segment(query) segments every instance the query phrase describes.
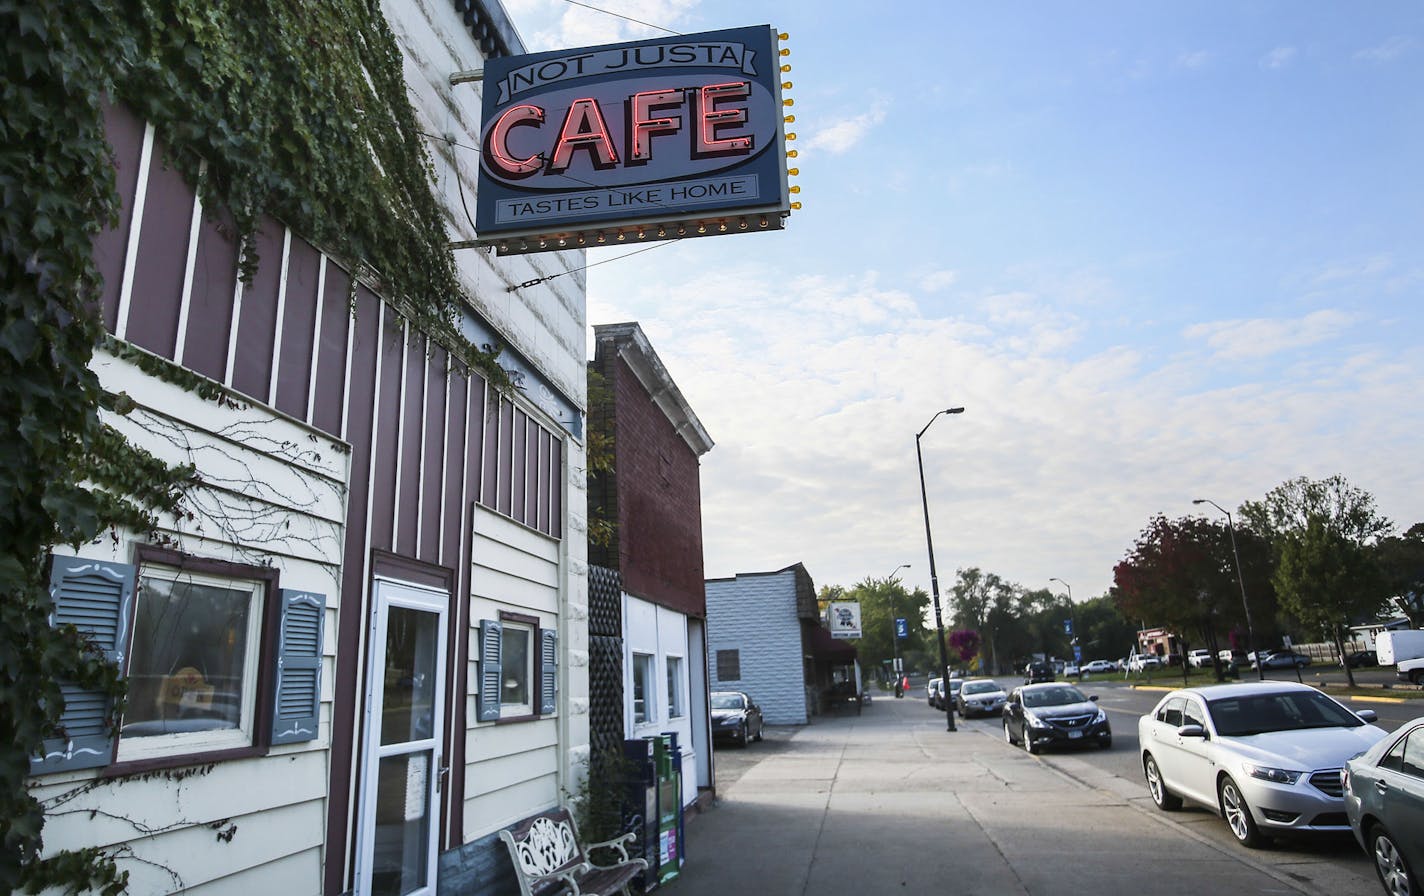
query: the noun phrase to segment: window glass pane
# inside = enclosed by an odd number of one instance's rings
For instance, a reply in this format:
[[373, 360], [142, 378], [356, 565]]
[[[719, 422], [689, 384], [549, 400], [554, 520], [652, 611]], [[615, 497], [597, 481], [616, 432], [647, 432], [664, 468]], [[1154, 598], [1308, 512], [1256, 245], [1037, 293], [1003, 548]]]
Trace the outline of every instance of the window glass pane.
[[501, 705], [526, 706], [530, 704], [532, 663], [531, 650], [531, 633], [529, 629], [506, 622], [503, 627], [501, 654], [501, 664], [503, 679], [501, 698]]
[[129, 668], [129, 695], [121, 736], [126, 738], [242, 727], [249, 710], [245, 677], [256, 673], [248, 667], [248, 648], [259, 613], [251, 586], [231, 587], [185, 580], [176, 581], [146, 576], [141, 579]]
[[430, 828], [429, 795], [430, 753], [420, 752], [382, 758], [379, 764], [375, 811], [375, 828], [372, 845], [373, 854], [371, 896], [402, 896], [426, 885]]
[[1194, 725], [1205, 727], [1204, 714], [1196, 702], [1188, 700], [1185, 705], [1183, 720], [1183, 725]]
[[717, 650], [716, 655], [716, 667], [718, 681], [733, 681], [740, 680], [739, 655], [739, 650]]
[[1424, 728], [1415, 728], [1406, 739], [1401, 771], [1406, 774], [1419, 778], [1424, 779]]
[[634, 723], [642, 723], [650, 721], [651, 717], [648, 700], [653, 697], [652, 674], [653, 656], [634, 653], [633, 683], [634, 689]]
[[684, 716], [681, 684], [682, 676], [682, 657], [667, 657], [667, 678], [669, 719]]
[[401, 743], [433, 737], [434, 723], [439, 617], [435, 613], [392, 605], [389, 610], [387, 623], [381, 733], [381, 744]]

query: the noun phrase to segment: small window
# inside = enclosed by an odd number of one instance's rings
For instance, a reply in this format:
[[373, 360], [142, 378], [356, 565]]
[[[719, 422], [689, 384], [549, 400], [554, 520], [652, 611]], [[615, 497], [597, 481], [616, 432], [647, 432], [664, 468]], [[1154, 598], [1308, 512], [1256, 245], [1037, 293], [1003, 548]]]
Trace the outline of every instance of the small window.
[[532, 699], [534, 684], [534, 625], [505, 619], [502, 628], [500, 655], [501, 680], [500, 697], [500, 717], [512, 717], [528, 716], [534, 714]]
[[1192, 700], [1188, 700], [1185, 704], [1183, 716], [1183, 725], [1195, 725], [1205, 728], [1205, 714], [1197, 703]]
[[645, 654], [633, 653], [633, 712], [635, 725], [653, 721], [650, 700], [654, 698], [653, 656]]
[[257, 705], [257, 684], [266, 594], [264, 583], [147, 565], [141, 571], [127, 674], [129, 693], [120, 730], [119, 761], [248, 746], [253, 743]]
[[683, 657], [668, 656], [666, 661], [668, 704], [668, 718], [679, 718], [685, 715], [683, 691]]
[[1424, 780], [1424, 727], [1417, 727], [1406, 737], [1400, 772]]
[[730, 650], [716, 650], [716, 671], [718, 680], [724, 682], [737, 681], [741, 680], [739, 656], [739, 650], [734, 649]]
[[1158, 712], [1157, 719], [1167, 725], [1174, 728], [1181, 727], [1185, 700], [1181, 698], [1173, 698]]

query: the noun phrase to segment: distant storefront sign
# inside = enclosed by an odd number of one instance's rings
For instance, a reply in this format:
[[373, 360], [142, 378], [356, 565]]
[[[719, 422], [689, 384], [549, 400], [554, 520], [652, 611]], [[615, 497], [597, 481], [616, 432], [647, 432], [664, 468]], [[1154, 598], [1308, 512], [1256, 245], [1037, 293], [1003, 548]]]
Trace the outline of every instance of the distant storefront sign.
[[789, 211], [779, 38], [768, 25], [593, 47], [489, 59], [485, 62], [480, 172], [476, 214], [477, 244], [494, 246], [502, 254], [636, 243], [683, 237], [780, 230]]
[[862, 638], [861, 621], [861, 610], [859, 602], [830, 602], [828, 609], [828, 617], [829, 629], [833, 638], [841, 639]]

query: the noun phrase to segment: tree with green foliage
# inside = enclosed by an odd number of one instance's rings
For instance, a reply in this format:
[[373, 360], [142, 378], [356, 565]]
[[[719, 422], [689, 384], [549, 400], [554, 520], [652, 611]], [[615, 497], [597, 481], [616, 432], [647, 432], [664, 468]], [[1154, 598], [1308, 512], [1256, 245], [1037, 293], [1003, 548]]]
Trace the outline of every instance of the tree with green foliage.
[[1379, 562], [1392, 600], [1396, 608], [1409, 619], [1412, 628], [1424, 628], [1424, 523], [1416, 523], [1401, 535], [1387, 537], [1380, 540], [1377, 547]]
[[1013, 650], [1001, 650], [996, 642], [999, 636], [1014, 629], [1017, 623], [1018, 616], [1015, 604], [1016, 588], [994, 573], [987, 573], [977, 567], [957, 569], [955, 582], [950, 591], [954, 625], [977, 630], [983, 638], [985, 647], [982, 651], [985, 674], [995, 674], [1003, 669], [1002, 657], [1013, 657]]
[[[1261, 500], [1244, 504], [1241, 513], [1252, 527], [1270, 536], [1276, 555], [1276, 569], [1273, 580], [1282, 606], [1306, 625], [1330, 637], [1340, 655], [1344, 657], [1344, 632], [1354, 622], [1374, 619], [1389, 602], [1391, 588], [1380, 562], [1378, 544], [1393, 530], [1392, 522], [1378, 512], [1373, 496], [1337, 475], [1318, 481], [1299, 476], [1274, 488]], [[1353, 672], [1346, 666], [1350, 685], [1354, 685]]]

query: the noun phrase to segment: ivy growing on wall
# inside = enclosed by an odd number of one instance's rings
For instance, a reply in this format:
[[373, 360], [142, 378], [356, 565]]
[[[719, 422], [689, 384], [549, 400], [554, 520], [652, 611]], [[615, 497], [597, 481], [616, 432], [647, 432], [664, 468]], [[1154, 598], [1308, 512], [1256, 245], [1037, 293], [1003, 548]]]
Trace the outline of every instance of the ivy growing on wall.
[[155, 126], [173, 164], [197, 187], [207, 209], [230, 213], [243, 247], [242, 272], [255, 271], [252, 235], [258, 220], [269, 215], [290, 225], [374, 286], [413, 320], [495, 384], [508, 384], [493, 351], [481, 351], [458, 334], [461, 291], [447, 241], [445, 212], [431, 190], [432, 167], [406, 93], [402, 59], [377, 3], [366, 0], [0, 0], [0, 286], [0, 620], [0, 891], [35, 892], [49, 885], [72, 891], [123, 892], [126, 875], [99, 849], [41, 857], [44, 810], [25, 788], [29, 756], [56, 727], [62, 706], [60, 680], [122, 696], [122, 681], [75, 630], [50, 627], [44, 558], [54, 544], [83, 545], [113, 526], [149, 531], [159, 513], [180, 514], [193, 469], [170, 467], [131, 446], [102, 420], [101, 411], [124, 414], [132, 403], [102, 389], [88, 364], [105, 335], [97, 311], [101, 282], [91, 253], [94, 236], [117, 221], [119, 201], [102, 120], [104, 102], [122, 103]]

